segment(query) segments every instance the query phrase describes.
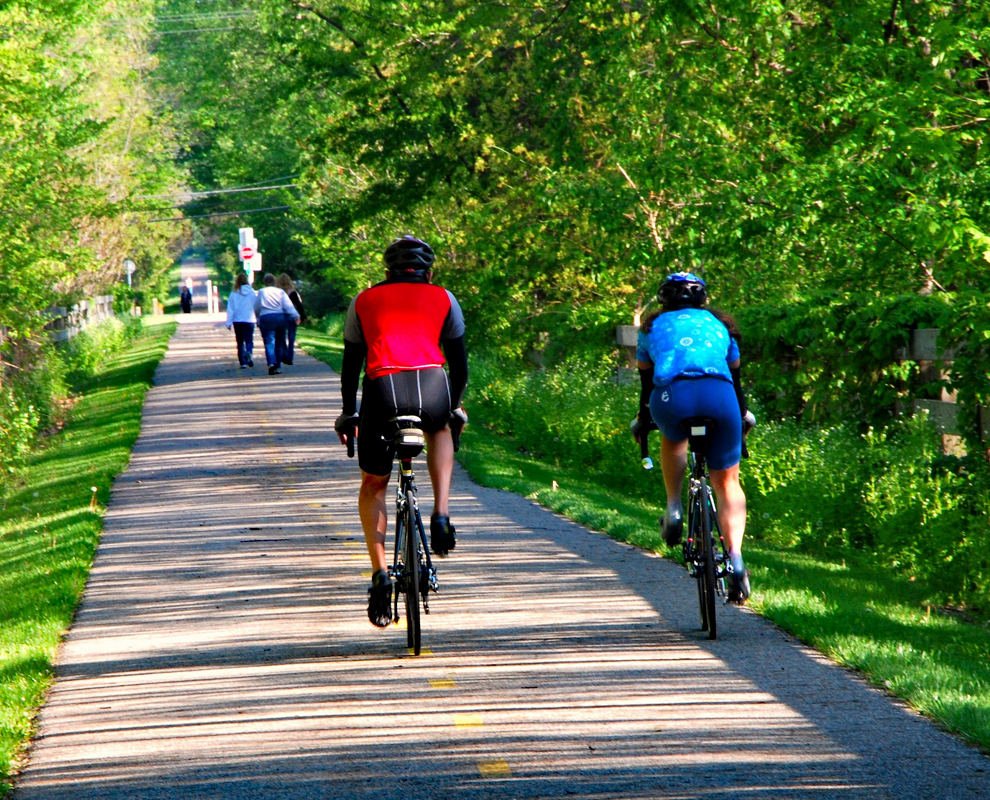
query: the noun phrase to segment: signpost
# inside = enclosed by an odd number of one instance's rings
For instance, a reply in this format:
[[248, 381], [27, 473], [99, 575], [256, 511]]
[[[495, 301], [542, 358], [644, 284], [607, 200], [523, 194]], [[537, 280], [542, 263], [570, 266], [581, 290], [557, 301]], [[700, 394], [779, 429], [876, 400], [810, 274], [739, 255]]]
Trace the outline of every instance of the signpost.
[[134, 261], [128, 258], [129, 259], [125, 259], [124, 264], [127, 274], [127, 283], [130, 288], [132, 285], [132, 276], [136, 270], [136, 265]]
[[238, 250], [239, 256], [242, 262], [243, 269], [248, 273], [249, 281], [253, 283], [253, 273], [262, 271], [262, 257], [258, 250], [258, 243], [254, 236], [252, 228], [239, 228], [239, 243]]

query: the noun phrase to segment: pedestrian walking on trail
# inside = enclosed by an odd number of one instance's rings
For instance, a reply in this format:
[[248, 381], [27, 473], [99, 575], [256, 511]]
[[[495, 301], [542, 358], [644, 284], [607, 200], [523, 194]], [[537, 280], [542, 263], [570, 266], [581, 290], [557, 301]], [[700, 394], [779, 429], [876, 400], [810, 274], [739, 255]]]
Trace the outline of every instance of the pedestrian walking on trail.
[[180, 287], [180, 305], [182, 313], [191, 313], [192, 307], [192, 293], [189, 287], [184, 282]]
[[[395, 454], [388, 421], [400, 415], [420, 416], [427, 443], [427, 462], [434, 493], [434, 508], [431, 518], [431, 550], [442, 557], [455, 547], [455, 530], [450, 521], [449, 500], [454, 457], [452, 426], [459, 431], [468, 418], [461, 405], [468, 378], [464, 319], [458, 302], [450, 292], [431, 283], [435, 254], [428, 244], [410, 235], [393, 241], [385, 251], [386, 280], [360, 293], [351, 303], [346, 316], [341, 384], [343, 411], [334, 425], [342, 444], [356, 436], [362, 479], [358, 502], [359, 512], [373, 569], [368, 608], [369, 620], [378, 627], [386, 627], [391, 621], [392, 582], [388, 572], [385, 551], [387, 520], [385, 496]], [[357, 412], [357, 388], [362, 365], [365, 369], [360, 408]]]
[[297, 326], [306, 322], [306, 316], [302, 300], [289, 274], [283, 273], [278, 276], [276, 285], [286, 293], [299, 315], [298, 324], [294, 319], [288, 322], [286, 328], [286, 340], [284, 346], [283, 364], [292, 365], [294, 358], [294, 348]]
[[264, 286], [258, 291], [255, 303], [255, 310], [265, 347], [269, 375], [279, 374], [282, 361], [286, 327], [289, 321], [298, 321], [299, 315], [284, 291], [276, 286], [276, 280], [274, 274], [268, 273], [263, 278]]
[[242, 272], [237, 275], [234, 284], [234, 288], [228, 298], [226, 328], [234, 330], [237, 346], [238, 357], [241, 368], [253, 367], [253, 336], [256, 320], [255, 308], [256, 294], [249, 284], [247, 274]]
[[741, 390], [739, 336], [737, 325], [727, 314], [705, 309], [708, 288], [701, 278], [685, 271], [668, 276], [661, 284], [657, 296], [662, 308], [644, 319], [638, 340], [637, 359], [641, 380], [640, 410], [632, 428], [637, 441], [654, 426], [661, 431], [661, 463], [668, 504], [661, 523], [663, 537], [671, 548], [680, 543], [683, 529], [682, 490], [687, 463], [688, 437], [682, 425], [687, 418], [704, 417], [715, 420], [716, 428], [707, 453], [712, 485], [717, 497], [718, 514], [733, 567], [727, 599], [742, 603], [750, 596], [750, 586], [741, 551], [746, 519], [746, 498], [738, 480], [743, 435], [755, 422]]

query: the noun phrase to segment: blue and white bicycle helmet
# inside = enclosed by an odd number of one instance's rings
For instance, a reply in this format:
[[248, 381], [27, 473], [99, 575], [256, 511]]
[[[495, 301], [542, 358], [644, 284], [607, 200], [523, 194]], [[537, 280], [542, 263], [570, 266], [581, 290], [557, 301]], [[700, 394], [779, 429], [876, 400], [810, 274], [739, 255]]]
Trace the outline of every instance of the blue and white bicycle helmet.
[[702, 308], [707, 301], [707, 291], [705, 281], [700, 277], [689, 272], [678, 272], [670, 275], [662, 282], [658, 290], [657, 298], [665, 310], [670, 311], [686, 308]]

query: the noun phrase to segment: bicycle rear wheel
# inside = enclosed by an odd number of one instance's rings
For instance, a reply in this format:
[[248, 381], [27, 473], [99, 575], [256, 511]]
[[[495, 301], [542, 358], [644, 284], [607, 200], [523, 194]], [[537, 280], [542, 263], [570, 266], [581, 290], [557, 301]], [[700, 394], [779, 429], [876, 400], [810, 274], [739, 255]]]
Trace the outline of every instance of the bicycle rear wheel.
[[405, 598], [407, 625], [407, 646], [413, 650], [414, 655], [420, 655], [421, 649], [420, 605], [420, 573], [418, 539], [418, 528], [415, 517], [416, 511], [412, 489], [407, 489], [406, 494], [406, 532], [404, 557], [406, 574], [405, 589]]
[[701, 553], [702, 541], [701, 510], [698, 492], [693, 488], [689, 496], [687, 525], [688, 529], [688, 538], [684, 550], [685, 558], [697, 583], [701, 626], [702, 631], [707, 631], [707, 619], [703, 585]]
[[709, 639], [714, 640], [717, 634], [716, 617], [716, 570], [712, 526], [711, 505], [709, 501], [709, 489], [707, 479], [702, 478], [700, 488], [700, 505], [701, 539], [700, 548], [702, 556], [702, 563], [699, 572], [699, 598], [701, 602], [703, 623], [702, 630], [707, 630]]

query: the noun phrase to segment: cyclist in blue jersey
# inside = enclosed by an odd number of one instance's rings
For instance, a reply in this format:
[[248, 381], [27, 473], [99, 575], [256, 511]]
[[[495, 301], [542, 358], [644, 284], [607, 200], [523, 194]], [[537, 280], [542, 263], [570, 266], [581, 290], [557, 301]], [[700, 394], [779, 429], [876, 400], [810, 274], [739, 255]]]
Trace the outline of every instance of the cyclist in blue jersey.
[[747, 408], [740, 381], [739, 334], [734, 322], [726, 315], [704, 308], [707, 302], [706, 282], [694, 274], [682, 272], [669, 275], [660, 286], [657, 296], [662, 308], [644, 320], [639, 334], [637, 357], [642, 386], [639, 413], [631, 428], [637, 441], [654, 427], [661, 431], [661, 464], [667, 496], [667, 509], [661, 520], [663, 536], [668, 546], [676, 546], [681, 540], [683, 528], [682, 490], [687, 464], [688, 439], [682, 424], [688, 417], [708, 417], [716, 421], [714, 434], [709, 436], [707, 457], [712, 487], [716, 494], [719, 519], [729, 550], [733, 569], [729, 576], [728, 599], [742, 604], [750, 594], [749, 578], [741, 553], [746, 517], [746, 499], [738, 479], [743, 436], [756, 421]]

